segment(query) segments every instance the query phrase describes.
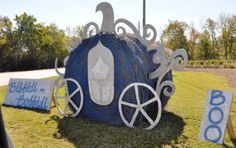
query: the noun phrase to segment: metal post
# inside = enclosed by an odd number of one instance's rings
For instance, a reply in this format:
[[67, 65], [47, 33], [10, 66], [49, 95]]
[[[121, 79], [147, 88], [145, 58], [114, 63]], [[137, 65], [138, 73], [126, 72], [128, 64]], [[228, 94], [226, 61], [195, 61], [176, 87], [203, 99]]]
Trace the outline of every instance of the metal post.
[[144, 27], [146, 23], [145, 24], [146, 18], [146, 0], [143, 0], [143, 27]]

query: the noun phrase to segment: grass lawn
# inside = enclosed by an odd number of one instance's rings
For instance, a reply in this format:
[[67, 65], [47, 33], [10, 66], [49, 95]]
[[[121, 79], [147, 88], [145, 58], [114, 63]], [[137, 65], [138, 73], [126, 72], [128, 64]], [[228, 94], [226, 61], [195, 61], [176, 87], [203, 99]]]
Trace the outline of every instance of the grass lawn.
[[[120, 127], [101, 122], [92, 121], [88, 119], [83, 119], [63, 118], [58, 112], [56, 108], [52, 105], [50, 113], [46, 113], [32, 110], [23, 109], [19, 109], [11, 107], [2, 107], [6, 127], [7, 127], [14, 141], [16, 148], [21, 147], [31, 147], [35, 148], [40, 147], [48, 147], [52, 148], [59, 147], [111, 147], [222, 147], [222, 145], [217, 145], [212, 143], [199, 140], [199, 132], [202, 116], [204, 109], [207, 90], [212, 88], [236, 90], [236, 89], [228, 86], [225, 78], [212, 74], [200, 72], [174, 72], [174, 82], [176, 86], [176, 91], [168, 105], [168, 112], [163, 114], [160, 123], [153, 129], [148, 131], [137, 129], [131, 129], [127, 127]], [[234, 97], [234, 99], [231, 111], [231, 116], [235, 131], [236, 131], [236, 117], [235, 113], [236, 109], [236, 102]], [[224, 147], [234, 147], [233, 143], [230, 140], [226, 132]], [[3, 101], [7, 87], [0, 87], [0, 102]]]

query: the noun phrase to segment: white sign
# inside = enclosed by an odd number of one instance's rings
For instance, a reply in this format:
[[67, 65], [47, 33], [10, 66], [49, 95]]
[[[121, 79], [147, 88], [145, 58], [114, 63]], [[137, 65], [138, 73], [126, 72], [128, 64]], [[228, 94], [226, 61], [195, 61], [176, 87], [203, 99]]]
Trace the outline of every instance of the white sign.
[[9, 82], [7, 94], [6, 93], [4, 104], [13, 106], [24, 107], [41, 109], [46, 110], [50, 110], [50, 105], [53, 93], [55, 80], [51, 80], [31, 79], [10, 79], [10, 82]]
[[225, 131], [228, 120], [229, 113], [231, 106], [233, 96], [233, 92], [228, 90], [209, 90], [206, 102], [205, 111], [203, 115], [203, 118], [201, 126], [200, 137], [201, 139], [210, 141], [215, 143], [222, 144], [224, 139]]

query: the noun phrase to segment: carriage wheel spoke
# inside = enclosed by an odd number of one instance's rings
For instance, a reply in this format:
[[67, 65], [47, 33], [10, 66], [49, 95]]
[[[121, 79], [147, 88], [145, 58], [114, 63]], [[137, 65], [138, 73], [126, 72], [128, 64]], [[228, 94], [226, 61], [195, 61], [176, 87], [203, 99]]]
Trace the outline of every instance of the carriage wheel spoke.
[[134, 114], [130, 122], [130, 123], [133, 127], [136, 117], [137, 119], [138, 112], [139, 114], [139, 109], [136, 109]]
[[141, 103], [141, 107], [143, 107], [152, 103], [156, 101], [157, 101], [155, 97], [153, 98], [142, 104]]
[[77, 89], [73, 91], [74, 92], [70, 94], [69, 97], [70, 98], [74, 97], [74, 96], [78, 91], [79, 93], [79, 88], [77, 88]]
[[127, 106], [135, 108], [137, 108], [137, 105], [132, 103], [121, 101], [121, 104]]
[[133, 86], [135, 87], [135, 93], [136, 97], [137, 105], [140, 105], [140, 101], [139, 94], [138, 85]]
[[77, 112], [79, 109], [76, 105], [72, 100], [69, 100], [69, 101], [73, 107], [74, 107]]
[[146, 112], [143, 108], [140, 108], [141, 113], [142, 113], [151, 125], [154, 123], [153, 121]]
[[68, 88], [68, 84], [69, 83], [65, 82], [66, 86], [67, 94], [66, 100], [67, 98], [68, 102], [69, 103], [74, 107], [76, 111], [79, 111], [79, 109], [76, 105], [71, 99], [73, 97], [74, 97], [75, 94], [81, 90], [78, 88], [75, 90], [69, 95], [68, 96], [69, 93]]

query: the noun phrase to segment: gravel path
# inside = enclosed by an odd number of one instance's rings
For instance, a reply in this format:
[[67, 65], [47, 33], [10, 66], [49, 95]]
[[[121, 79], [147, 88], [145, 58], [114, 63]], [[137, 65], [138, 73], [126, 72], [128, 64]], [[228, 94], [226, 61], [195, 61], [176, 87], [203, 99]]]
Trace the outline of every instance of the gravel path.
[[[43, 70], [38, 70], [30, 71], [14, 72], [8, 72], [0, 73], [0, 86], [7, 85], [9, 81], [10, 78], [22, 78], [37, 79], [49, 77], [53, 76], [57, 76], [57, 72], [56, 74], [55, 69], [47, 69]], [[60, 68], [59, 71], [64, 72], [64, 68]]]
[[233, 87], [236, 87], [236, 69], [231, 69], [215, 68], [187, 68], [184, 70], [189, 71], [196, 71], [203, 72], [207, 72], [215, 74], [220, 75], [227, 78], [228, 80], [228, 84]]

